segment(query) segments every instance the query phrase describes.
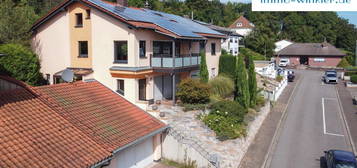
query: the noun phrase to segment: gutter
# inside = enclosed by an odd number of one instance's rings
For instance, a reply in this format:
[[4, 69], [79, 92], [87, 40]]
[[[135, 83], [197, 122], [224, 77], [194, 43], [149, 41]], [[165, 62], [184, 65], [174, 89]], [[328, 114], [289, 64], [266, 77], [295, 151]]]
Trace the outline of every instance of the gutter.
[[91, 168], [95, 168], [103, 166], [106, 166], [110, 164], [110, 162], [113, 158], [113, 156], [111, 156], [107, 158], [99, 162], [98, 162], [95, 164], [89, 167]]
[[164, 131], [171, 126], [167, 125], [159, 129], [152, 132], [151, 133], [141, 137], [138, 139], [121, 147], [113, 151], [113, 155], [126, 149], [131, 146], [139, 143], [155, 135]]

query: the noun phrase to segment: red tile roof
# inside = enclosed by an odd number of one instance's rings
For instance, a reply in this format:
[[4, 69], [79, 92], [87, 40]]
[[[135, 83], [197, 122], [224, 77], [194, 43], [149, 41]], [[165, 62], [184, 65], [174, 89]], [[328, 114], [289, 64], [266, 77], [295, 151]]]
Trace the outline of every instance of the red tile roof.
[[78, 128], [96, 142], [108, 150], [113, 151], [139, 138], [166, 126], [161, 122], [123, 98], [96, 81], [94, 82], [79, 82], [62, 84], [45, 86], [34, 88], [35, 91], [43, 95], [42, 97], [50, 107], [54, 109], [62, 116]]
[[54, 167], [71, 168], [88, 167], [112, 156], [114, 150], [129, 144], [142, 137], [162, 129], [166, 128], [165, 124], [156, 119], [127, 101], [98, 82], [79, 82], [45, 86], [39, 87], [29, 87], [17, 89], [9, 91], [0, 92], [0, 167], [29, 167], [33, 168], [40, 167]]
[[111, 153], [91, 139], [68, 121], [64, 119], [57, 113], [45, 104], [35, 95], [23, 88], [0, 93], [0, 168], [11, 167], [31, 168], [48, 167], [76, 168], [87, 167], [102, 160], [107, 157], [111, 156]]
[[[247, 19], [243, 16], [241, 16], [235, 21], [233, 21], [235, 22], [228, 27], [230, 28], [254, 28], [254, 25]], [[243, 25], [241, 26], [237, 26], [238, 23], [240, 23]]]

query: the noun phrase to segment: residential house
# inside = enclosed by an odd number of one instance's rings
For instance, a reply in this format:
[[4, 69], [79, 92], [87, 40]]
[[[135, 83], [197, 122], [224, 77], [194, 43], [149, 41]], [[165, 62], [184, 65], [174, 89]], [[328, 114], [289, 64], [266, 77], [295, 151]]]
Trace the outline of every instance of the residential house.
[[221, 49], [223, 49], [235, 56], [239, 55], [240, 39], [244, 37], [243, 36], [228, 28], [222, 27], [207, 23], [199, 21], [196, 21], [196, 22], [208, 27], [227, 36], [227, 38], [221, 40]]
[[233, 30], [237, 33], [244, 36], [244, 37], [250, 34], [253, 30], [255, 26], [253, 23], [252, 23], [247, 19], [243, 16], [240, 16], [239, 18], [232, 23], [229, 27], [229, 28]]
[[275, 54], [276, 53], [290, 45], [294, 43], [295, 42], [292, 42], [288, 40], [281, 40], [277, 42], [275, 42], [275, 46], [276, 48], [274, 50]]
[[67, 168], [101, 167], [116, 168], [126, 167], [137, 168], [142, 168], [152, 164], [154, 160], [160, 160], [161, 153], [162, 132], [166, 130], [167, 126], [158, 120], [98, 82], [94, 80], [86, 82], [82, 81], [37, 87], [32, 87], [12, 78], [0, 76], [0, 113], [1, 119], [0, 126], [0, 167], [5, 168], [19, 167], [24, 168], [56, 167]]
[[94, 78], [142, 108], [157, 100], [171, 100], [175, 98], [176, 85], [181, 79], [197, 76], [200, 62], [199, 51], [205, 52], [210, 79], [218, 74], [218, 63], [221, 52], [221, 40], [225, 35], [183, 17], [142, 8], [127, 7], [127, 0], [119, 0], [115, 3], [98, 0], [66, 0], [35, 23], [32, 28], [32, 48], [38, 55], [41, 61], [41, 71], [51, 84], [60, 82], [61, 71], [68, 68], [74, 71], [77, 80], [82, 80], [90, 78]]
[[324, 43], [295, 43], [288, 46], [281, 50], [275, 54], [278, 63], [281, 58], [289, 59], [289, 63], [291, 66], [302, 65], [307, 65], [313, 67], [336, 67], [341, 60], [346, 55], [334, 46], [326, 42], [322, 42]]

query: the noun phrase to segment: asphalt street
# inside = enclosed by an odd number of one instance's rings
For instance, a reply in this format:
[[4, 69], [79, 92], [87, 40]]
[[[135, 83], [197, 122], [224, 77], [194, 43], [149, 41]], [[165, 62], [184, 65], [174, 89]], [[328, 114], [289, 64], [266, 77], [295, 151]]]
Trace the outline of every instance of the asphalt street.
[[300, 82], [296, 89], [286, 112], [286, 118], [283, 122], [277, 135], [276, 142], [272, 149], [271, 154], [268, 158], [268, 163], [267, 167], [274, 168], [320, 168], [320, 157], [323, 156], [323, 151], [331, 149], [351, 150], [350, 144], [340, 109], [339, 100], [336, 92], [335, 85], [325, 84], [321, 82], [322, 71], [315, 71], [304, 70], [295, 72], [301, 76]]

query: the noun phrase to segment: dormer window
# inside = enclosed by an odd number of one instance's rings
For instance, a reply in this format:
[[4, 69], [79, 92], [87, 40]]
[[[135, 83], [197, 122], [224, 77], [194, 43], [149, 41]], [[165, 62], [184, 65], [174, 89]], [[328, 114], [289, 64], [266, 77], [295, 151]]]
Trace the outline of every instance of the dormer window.
[[76, 18], [76, 27], [83, 27], [83, 18], [82, 13], [77, 13], [75, 14]]
[[237, 27], [242, 27], [244, 25], [240, 22], [238, 22], [237, 25]]

